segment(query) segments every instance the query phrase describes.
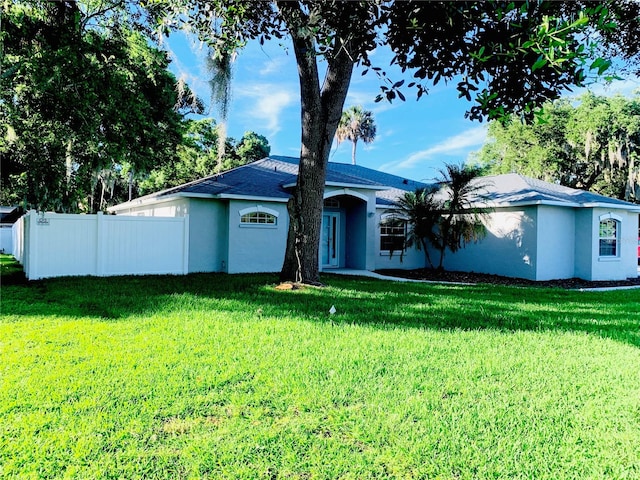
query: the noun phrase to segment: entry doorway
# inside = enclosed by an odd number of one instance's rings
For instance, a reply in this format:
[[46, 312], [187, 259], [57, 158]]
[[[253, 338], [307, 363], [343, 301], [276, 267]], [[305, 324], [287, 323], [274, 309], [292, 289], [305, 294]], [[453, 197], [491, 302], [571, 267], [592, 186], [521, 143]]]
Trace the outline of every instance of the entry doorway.
[[323, 268], [337, 268], [339, 265], [339, 237], [340, 213], [336, 212], [332, 212], [328, 213], [323, 213], [322, 219], [322, 223], [320, 253], [320, 263]]

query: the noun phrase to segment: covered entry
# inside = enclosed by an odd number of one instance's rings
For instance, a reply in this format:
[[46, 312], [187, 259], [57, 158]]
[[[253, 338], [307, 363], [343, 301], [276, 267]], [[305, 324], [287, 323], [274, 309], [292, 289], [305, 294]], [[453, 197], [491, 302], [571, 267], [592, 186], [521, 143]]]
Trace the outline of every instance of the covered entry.
[[325, 198], [322, 219], [320, 248], [319, 257], [321, 269], [340, 268], [366, 269], [366, 259], [367, 243], [366, 239], [367, 219], [367, 202], [355, 196], [341, 194]]

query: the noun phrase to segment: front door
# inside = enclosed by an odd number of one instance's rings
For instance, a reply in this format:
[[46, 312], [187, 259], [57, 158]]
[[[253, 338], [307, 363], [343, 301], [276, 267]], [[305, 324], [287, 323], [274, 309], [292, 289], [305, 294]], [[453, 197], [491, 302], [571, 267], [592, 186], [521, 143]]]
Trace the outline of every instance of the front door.
[[339, 228], [339, 213], [323, 213], [322, 220], [322, 226], [320, 252], [321, 267], [339, 267], [339, 255], [338, 248], [339, 244], [338, 240]]

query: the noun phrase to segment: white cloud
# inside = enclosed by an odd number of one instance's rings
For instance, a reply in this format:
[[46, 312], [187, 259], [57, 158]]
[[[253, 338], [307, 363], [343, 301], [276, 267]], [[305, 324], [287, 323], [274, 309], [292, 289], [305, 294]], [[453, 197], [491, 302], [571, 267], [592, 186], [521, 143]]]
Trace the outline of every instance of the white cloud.
[[259, 71], [260, 76], [268, 76], [268, 75], [280, 73], [292, 60], [288, 58], [283, 56], [281, 57], [277, 57], [264, 62], [262, 67]]
[[235, 96], [240, 99], [248, 100], [250, 105], [244, 114], [254, 119], [263, 121], [265, 125], [258, 130], [263, 128], [268, 130], [268, 135], [274, 136], [281, 128], [281, 117], [284, 110], [292, 105], [296, 102], [297, 98], [292, 92], [292, 89], [279, 84], [263, 83], [265, 84], [252, 84], [244, 86], [235, 91]]
[[413, 153], [403, 160], [396, 162], [387, 163], [380, 168], [384, 171], [409, 169], [434, 158], [436, 156], [444, 156], [459, 155], [465, 152], [469, 148], [481, 145], [485, 142], [487, 131], [487, 126], [480, 126], [471, 128], [459, 134], [447, 138], [433, 146]]

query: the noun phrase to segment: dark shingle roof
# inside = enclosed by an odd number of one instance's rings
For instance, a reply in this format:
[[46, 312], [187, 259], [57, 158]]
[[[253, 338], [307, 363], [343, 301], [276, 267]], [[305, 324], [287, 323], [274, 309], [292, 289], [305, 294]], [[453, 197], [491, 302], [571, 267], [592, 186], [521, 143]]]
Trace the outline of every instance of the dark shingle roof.
[[295, 181], [297, 170], [293, 173], [291, 168], [282, 168], [281, 162], [274, 162], [267, 158], [215, 175], [203, 178], [190, 183], [171, 188], [151, 195], [158, 197], [164, 197], [177, 194], [195, 194], [216, 196], [221, 195], [232, 195], [288, 199], [289, 195], [282, 186], [288, 182]]
[[[257, 197], [285, 201], [290, 197], [289, 188], [295, 184], [298, 171], [299, 160], [293, 157], [271, 156], [228, 171], [155, 193], [112, 208], [122, 207], [177, 195], [186, 196], [199, 196], [253, 198]], [[483, 177], [480, 181], [487, 185], [485, 200], [495, 206], [547, 204], [574, 207], [606, 204], [623, 208], [640, 209], [640, 207], [629, 203], [589, 192], [569, 188], [533, 179], [516, 174], [507, 174], [487, 177]], [[328, 184], [351, 186], [376, 190], [377, 205], [389, 206], [406, 191], [414, 191], [418, 188], [428, 186], [423, 183], [357, 165], [329, 162], [326, 180]]]
[[635, 207], [631, 203], [590, 192], [571, 188], [527, 177], [517, 174], [504, 174], [500, 175], [483, 177], [481, 181], [487, 184], [486, 198], [490, 202], [497, 205], [510, 204], [508, 205], [544, 204], [574, 206], [574, 207], [589, 206], [596, 204], [630, 208]]
[[[293, 157], [271, 156], [234, 169], [141, 197], [130, 202], [138, 204], [155, 199], [165, 198], [176, 195], [187, 196], [209, 196], [213, 197], [226, 196], [271, 198], [275, 200], [287, 200], [290, 196], [288, 188], [295, 184], [298, 171], [299, 160]], [[388, 204], [403, 191], [416, 189], [420, 183], [360, 166], [329, 162], [326, 180], [328, 184], [346, 185], [377, 190], [378, 203]], [[128, 202], [119, 206], [131, 204]]]
[[[380, 189], [376, 192], [377, 202], [378, 205], [391, 205], [395, 199], [396, 199], [406, 191], [414, 191], [418, 188], [427, 186], [424, 183], [357, 165], [333, 162], [329, 162], [327, 174], [327, 182], [332, 182], [368, 186], [383, 186], [388, 188], [384, 189]], [[273, 156], [271, 158], [297, 166], [299, 159], [292, 157]]]

